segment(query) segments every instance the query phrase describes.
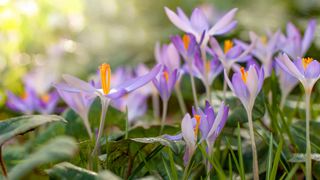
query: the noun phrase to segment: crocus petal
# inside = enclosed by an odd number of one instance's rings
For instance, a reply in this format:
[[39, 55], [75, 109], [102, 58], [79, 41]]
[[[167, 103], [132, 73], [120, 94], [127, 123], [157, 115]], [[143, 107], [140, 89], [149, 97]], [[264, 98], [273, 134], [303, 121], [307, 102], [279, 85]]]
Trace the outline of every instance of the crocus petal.
[[73, 76], [65, 74], [65, 75], [62, 76], [65, 81], [70, 85], [82, 91], [84, 91], [90, 93], [95, 92], [96, 90], [96, 88], [95, 88], [90, 84]]
[[235, 8], [231, 10], [218, 21], [208, 32], [209, 35], [214, 35], [222, 29], [227, 26], [232, 22], [236, 12], [237, 12], [237, 8]]
[[303, 66], [302, 59], [303, 58], [299, 58], [293, 61], [293, 63], [294, 63], [296, 67], [302, 75], [303, 75], [305, 71]]
[[195, 8], [193, 11], [190, 19], [192, 27], [198, 32], [203, 32], [203, 31], [208, 29], [208, 22], [207, 18], [204, 14], [199, 8]]
[[316, 28], [316, 20], [311, 20], [309, 23], [304, 35], [304, 37], [302, 41], [302, 54], [300, 55], [304, 55], [309, 48], [314, 37], [315, 32]]
[[234, 92], [239, 99], [240, 99], [244, 106], [245, 106], [249, 105], [250, 99], [250, 93], [246, 85], [243, 81], [240, 74], [239, 73], [235, 73], [232, 78], [232, 84]]
[[221, 57], [221, 59], [225, 59], [225, 56], [217, 40], [213, 37], [211, 37], [210, 40], [211, 49], [216, 53], [220, 60]]
[[124, 89], [128, 92], [129, 92], [133, 91], [143, 86], [154, 79], [158, 74], [162, 68], [164, 66], [160, 65], [156, 65], [150, 72], [142, 76], [129, 80], [128, 81], [123, 83], [119, 86], [114, 89]]
[[178, 141], [182, 139], [182, 133], [180, 133], [178, 134], [173, 136], [165, 134], [164, 136], [163, 134], [163, 138], [173, 141]]
[[287, 71], [293, 76], [300, 80], [304, 79], [303, 78], [303, 74], [300, 73], [296, 66], [289, 58], [286, 54], [280, 54], [276, 60], [280, 67]]
[[248, 72], [247, 81], [247, 87], [250, 93], [251, 98], [252, 96], [256, 96], [258, 91], [258, 73], [255, 68], [254, 66], [250, 66], [248, 71], [247, 74]]
[[185, 21], [184, 20], [186, 19], [181, 19], [178, 15], [171, 10], [169, 8], [165, 7], [165, 11], [169, 19], [174, 25], [180, 29], [185, 32], [194, 33], [194, 32], [191, 27], [189, 23]]
[[186, 144], [188, 147], [193, 149], [195, 147], [196, 143], [196, 139], [194, 134], [194, 130], [191, 118], [189, 114], [186, 114], [183, 119], [181, 123], [181, 127], [182, 133], [183, 138], [186, 143]]
[[305, 71], [305, 77], [309, 79], [312, 79], [319, 78], [320, 72], [320, 65], [318, 61], [317, 60], [313, 60], [307, 67]]
[[216, 31], [215, 34], [216, 35], [222, 35], [227, 33], [234, 29], [237, 25], [239, 23], [236, 21], [232, 21], [230, 24], [221, 29]]

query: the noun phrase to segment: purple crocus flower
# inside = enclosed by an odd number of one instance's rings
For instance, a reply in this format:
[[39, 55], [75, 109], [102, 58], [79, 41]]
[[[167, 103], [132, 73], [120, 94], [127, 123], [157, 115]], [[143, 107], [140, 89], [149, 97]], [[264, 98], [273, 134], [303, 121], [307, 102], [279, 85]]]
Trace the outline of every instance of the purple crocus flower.
[[289, 94], [293, 89], [299, 82], [300, 81], [285, 70], [282, 68], [280, 66], [277, 62], [275, 65], [275, 70], [277, 74], [279, 83], [279, 85], [281, 92], [282, 97], [281, 95], [280, 107], [283, 108], [284, 104], [286, 99]]
[[287, 54], [294, 58], [301, 57], [303, 57], [309, 48], [313, 40], [316, 28], [316, 20], [310, 20], [309, 22], [303, 38], [302, 39], [301, 34], [296, 26], [291, 23], [288, 23], [287, 26], [286, 30], [287, 32], [287, 36], [282, 36], [282, 41], [281, 46], [280, 48]]
[[38, 112], [42, 114], [50, 114], [54, 112], [55, 112], [57, 104], [59, 100], [59, 96], [58, 96], [57, 92], [53, 91], [49, 93], [43, 94], [41, 95], [36, 93], [35, 89], [26, 84], [25, 85], [25, 91], [20, 97], [13, 94], [11, 91], [7, 91], [7, 101], [6, 103], [8, 107], [9, 108], [15, 111], [20, 112], [24, 114], [31, 114], [35, 112]]
[[21, 96], [17, 96], [12, 93], [11, 91], [7, 91], [7, 101], [6, 103], [7, 107], [14, 111], [20, 112], [24, 114], [32, 114], [36, 109], [35, 103], [34, 103], [37, 98], [37, 96], [35, 92], [32, 88], [28, 87], [25, 87], [25, 91]]
[[229, 109], [230, 108], [223, 103], [225, 102], [222, 102], [222, 103], [219, 110], [217, 114], [215, 115], [213, 107], [212, 107], [208, 101], [206, 101], [206, 105], [203, 112], [199, 107], [198, 111], [194, 110], [193, 111], [194, 116], [199, 115], [201, 116], [201, 121], [199, 127], [201, 134], [201, 139], [205, 140], [207, 144], [207, 147], [209, 155], [211, 156], [214, 143], [216, 139], [221, 132], [226, 123], [228, 115]]
[[206, 75], [208, 79], [207, 79], [209, 86], [211, 86], [216, 77], [224, 70], [223, 66], [219, 60], [216, 54], [212, 54], [212, 56], [211, 60], [206, 61], [206, 64], [204, 64], [204, 62], [202, 58], [201, 53], [198, 49], [195, 54], [194, 62], [193, 71], [194, 76], [200, 79], [203, 83], [204, 85], [206, 82]]
[[316, 82], [320, 77], [320, 65], [318, 61], [311, 58], [299, 58], [293, 62], [290, 59], [286, 54], [281, 54], [276, 58], [277, 62], [281, 68], [289, 73], [300, 81], [304, 87], [308, 92], [311, 92], [313, 87]]
[[175, 69], [179, 69], [180, 67], [180, 58], [179, 53], [173, 44], [171, 43], [167, 45], [165, 44], [161, 46], [158, 42], [155, 47], [155, 57], [158, 64], [162, 64], [167, 66], [170, 71], [172, 71]]
[[247, 71], [243, 68], [240, 69], [240, 72], [234, 73], [233, 77], [232, 78], [232, 83], [228, 78], [226, 70], [224, 71], [226, 79], [225, 79], [227, 82], [230, 88], [234, 93], [239, 98], [246, 110], [248, 119], [249, 127], [249, 131], [251, 142], [253, 161], [253, 173], [254, 179], [259, 179], [258, 157], [257, 154], [254, 136], [254, 130], [252, 116], [252, 112], [255, 100], [262, 87], [262, 86], [264, 79], [264, 72], [263, 68], [258, 69], [255, 65], [251, 65]]
[[[110, 88], [111, 84], [111, 73], [110, 66], [107, 64], [102, 64], [100, 67], [100, 74], [101, 78], [100, 80], [102, 88], [97, 88], [86, 82], [70, 75], [64, 75], [63, 78], [66, 82], [68, 85], [73, 87], [72, 91], [75, 92], [84, 92], [90, 94], [94, 96], [98, 96], [104, 100], [106, 99], [113, 100], [111, 99], [116, 99], [123, 96], [128, 93], [133, 91], [145, 85], [149, 82], [154, 79], [155, 76], [159, 73], [163, 66], [159, 65], [155, 66], [149, 73], [139, 77], [131, 79], [122, 83], [116, 87], [112, 88]], [[66, 89], [70, 91], [70, 88]]]
[[[90, 107], [94, 99], [94, 97], [82, 92], [71, 92], [73, 91], [73, 87], [69, 86], [68, 84], [62, 83], [57, 83], [59, 84], [54, 84], [54, 85], [58, 92], [60, 96], [69, 107], [77, 113], [79, 114], [83, 121], [85, 127], [87, 131], [90, 138], [92, 138], [92, 132], [88, 118]], [[67, 88], [71, 88], [68, 91]]]
[[240, 100], [246, 109], [247, 111], [251, 111], [253, 107], [256, 98], [262, 87], [264, 79], [264, 72], [263, 68], [258, 69], [255, 65], [251, 65], [247, 71], [243, 68], [241, 68], [239, 72], [233, 74], [232, 79], [232, 81], [230, 81], [225, 70], [225, 76], [229, 87]]
[[167, 67], [168, 66], [164, 66], [163, 70], [159, 73], [158, 78], [154, 78], [153, 81], [153, 83], [158, 91], [163, 101], [166, 102], [168, 101], [174, 88], [176, 83], [179, 76], [179, 73], [177, 69], [174, 69], [171, 73]]
[[[226, 122], [228, 116], [229, 108], [222, 103], [218, 112], [216, 116], [213, 109], [209, 102], [206, 102], [206, 106], [203, 110], [199, 108], [197, 109], [193, 108], [193, 118], [187, 113], [184, 117], [181, 123], [181, 130], [182, 130], [181, 134], [175, 135], [176, 136], [164, 135], [165, 139], [166, 138], [173, 141], [180, 140], [183, 138], [186, 143], [186, 148], [184, 156], [184, 164], [187, 165], [195, 150], [196, 150], [197, 144], [200, 143], [205, 140], [207, 144], [207, 148], [210, 156], [211, 155], [212, 149], [215, 141], [217, 137], [221, 132]], [[198, 133], [200, 129], [201, 137], [199, 142], [198, 141]]]
[[183, 35], [182, 39], [179, 35], [172, 36], [171, 39], [171, 40], [175, 47], [187, 63], [193, 59], [195, 51], [199, 48], [199, 46], [194, 35], [193, 35], [189, 33], [184, 35]]
[[[273, 56], [279, 49], [277, 45], [279, 41], [280, 31], [278, 31], [273, 34], [272, 34], [268, 37], [263, 37], [259, 38], [258, 39], [256, 34], [252, 32], [250, 32], [249, 37], [250, 35], [251, 42], [256, 41], [256, 44], [251, 53], [261, 62], [266, 74], [264, 75], [268, 76], [271, 74], [272, 70], [273, 60]], [[249, 45], [239, 40], [235, 40], [235, 43], [245, 49], [249, 47]]]
[[320, 77], [320, 63], [316, 60], [311, 59], [313, 58], [299, 58], [293, 62], [292, 62], [286, 54], [280, 54], [277, 59], [276, 59], [281, 68], [282, 68], [300, 81], [304, 88], [305, 92], [305, 98], [306, 120], [306, 175], [307, 179], [312, 179], [312, 166], [311, 151], [310, 130], [310, 121], [311, 117], [310, 108], [310, 101], [312, 90], [314, 85]]
[[98, 97], [101, 99], [102, 109], [100, 124], [96, 142], [95, 147], [92, 153], [93, 155], [97, 152], [99, 145], [99, 141], [101, 137], [103, 132], [106, 113], [109, 105], [111, 101], [119, 98], [145, 85], [155, 78], [162, 68], [162, 65], [158, 65], [153, 68], [150, 72], [142, 76], [131, 79], [115, 87], [111, 88], [111, 69], [109, 64], [102, 64], [99, 69], [100, 71], [100, 80], [102, 88], [98, 88], [94, 87], [91, 83], [86, 82], [70, 75], [64, 75], [63, 78], [68, 85], [67, 87], [60, 86], [60, 88], [66, 91], [73, 92], [82, 92], [87, 94], [92, 97]]
[[231, 10], [219, 20], [212, 27], [209, 23], [208, 19], [204, 14], [199, 8], [195, 8], [192, 13], [190, 18], [188, 18], [181, 8], [177, 7], [177, 13], [173, 12], [173, 11], [166, 7], [165, 6], [165, 10], [168, 17], [173, 24], [184, 32], [193, 34], [196, 38], [197, 42], [200, 42], [203, 32], [205, 32], [204, 40], [205, 44], [206, 44], [210, 36], [217, 35], [221, 35], [226, 33], [230, 31], [236, 27], [237, 23], [238, 22], [234, 20], [235, 13], [236, 15], [237, 10], [236, 8]]
[[256, 41], [253, 39], [252, 43], [244, 48], [238, 45], [234, 46], [234, 45], [233, 41], [229, 40], [224, 41], [224, 46], [223, 51], [219, 44], [217, 40], [213, 37], [211, 37], [210, 40], [211, 49], [209, 49], [209, 53], [212, 55], [216, 54], [218, 58], [223, 66], [227, 71], [228, 74], [231, 68], [233, 68], [237, 70], [238, 68], [239, 67], [234, 64], [237, 62], [244, 62], [248, 60], [249, 56], [247, 56], [252, 50], [254, 48], [255, 44]]

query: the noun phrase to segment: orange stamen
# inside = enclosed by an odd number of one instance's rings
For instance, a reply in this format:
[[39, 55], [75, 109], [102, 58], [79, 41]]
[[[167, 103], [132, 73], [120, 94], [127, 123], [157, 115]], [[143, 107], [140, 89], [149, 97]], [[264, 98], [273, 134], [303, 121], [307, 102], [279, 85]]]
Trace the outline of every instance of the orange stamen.
[[169, 78], [169, 73], [166, 71], [163, 72], [164, 79], [165, 77], [166, 82], [168, 82]]
[[201, 117], [201, 116], [196, 114], [195, 116], [194, 114], [194, 117], [196, 121], [196, 126], [194, 130], [194, 133], [197, 138], [200, 123]]
[[205, 67], [206, 72], [209, 72], [211, 68], [211, 64], [210, 61], [207, 61]]
[[23, 99], [24, 100], [28, 98], [28, 94], [25, 90], [25, 92], [22, 92], [24, 93], [20, 96], [22, 100]]
[[306, 58], [302, 58], [303, 69], [304, 68], [305, 70], [308, 66], [313, 60], [313, 58], [308, 57]]
[[262, 43], [262, 44], [266, 45], [267, 43], [267, 37], [265, 36], [261, 36], [260, 39]]
[[233, 46], [233, 42], [230, 40], [225, 40], [224, 43], [224, 53], [227, 53]]
[[51, 97], [49, 96], [51, 95], [46, 94], [41, 96], [41, 100], [46, 103], [48, 103]]
[[189, 46], [190, 41], [190, 37], [187, 35], [183, 35], [182, 41], [183, 39], [184, 48], [187, 50]]
[[101, 80], [101, 84], [103, 91], [103, 92], [105, 95], [109, 93], [110, 89], [110, 85], [111, 73], [111, 69], [109, 64], [105, 64], [105, 63], [103, 64], [99, 67], [100, 71]]
[[245, 84], [247, 82], [247, 78], [248, 74], [242, 66], [240, 69], [241, 75], [241, 77]]

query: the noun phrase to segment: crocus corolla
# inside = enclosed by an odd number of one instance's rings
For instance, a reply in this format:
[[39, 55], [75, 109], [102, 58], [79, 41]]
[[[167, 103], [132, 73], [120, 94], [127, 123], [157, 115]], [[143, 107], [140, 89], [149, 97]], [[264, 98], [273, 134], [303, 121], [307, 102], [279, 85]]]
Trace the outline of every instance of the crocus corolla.
[[158, 91], [162, 100], [166, 102], [168, 101], [174, 88], [176, 83], [179, 76], [179, 73], [177, 69], [175, 69], [171, 72], [165, 65], [163, 69], [159, 74], [158, 77], [153, 79], [153, 83]]
[[311, 58], [299, 58], [293, 62], [292, 62], [286, 54], [280, 54], [277, 59], [277, 61], [281, 68], [282, 68], [300, 81], [304, 88], [305, 92], [305, 96], [306, 118], [306, 178], [308, 179], [312, 179], [312, 165], [311, 152], [310, 131], [310, 120], [311, 116], [310, 109], [310, 101], [312, 89], [314, 85], [320, 77], [320, 65], [318, 61]]
[[187, 33], [189, 33], [193, 34], [196, 38], [196, 39], [199, 44], [203, 32], [205, 32], [204, 43], [206, 44], [209, 39], [210, 36], [219, 35], [225, 34], [235, 28], [238, 22], [234, 20], [234, 17], [237, 11], [237, 9], [235, 8], [231, 10], [227, 13], [219, 20], [212, 27], [209, 23], [208, 19], [204, 14], [201, 9], [197, 8], [194, 9], [192, 13], [190, 18], [188, 18], [181, 8], [177, 7], [177, 13], [173, 12], [173, 11], [166, 7], [165, 6], [165, 11], [168, 17], [173, 24], [181, 30]]
[[[262, 66], [265, 70], [266, 76], [268, 76], [271, 74], [273, 66], [273, 57], [276, 52], [279, 51], [279, 46], [278, 48], [277, 44], [279, 41], [280, 31], [278, 31], [271, 35], [267, 37], [256, 38], [258, 37], [255, 33], [251, 32], [249, 34], [251, 42], [256, 41], [256, 46], [252, 49], [251, 53], [262, 63]], [[242, 47], [246, 49], [250, 46], [249, 45], [239, 40], [235, 40], [235, 43]]]
[[232, 83], [228, 78], [226, 70], [224, 71], [226, 79], [227, 82], [230, 88], [238, 98], [239, 98], [246, 110], [248, 119], [249, 127], [249, 131], [251, 142], [253, 161], [253, 175], [255, 180], [259, 179], [258, 159], [255, 142], [254, 135], [252, 116], [252, 112], [255, 100], [262, 87], [262, 86], [264, 79], [264, 72], [263, 68], [258, 69], [255, 65], [251, 65], [247, 71], [243, 68], [241, 68], [239, 72], [234, 73], [234, 74], [232, 78]]
[[302, 57], [304, 57], [311, 44], [315, 34], [316, 26], [316, 20], [310, 20], [308, 24], [307, 28], [302, 39], [301, 34], [297, 28], [294, 24], [290, 23], [287, 24], [286, 33], [287, 36], [282, 35], [281, 38], [281, 43], [279, 43], [281, 50], [293, 58]]
[[289, 73], [300, 81], [306, 90], [306, 91], [311, 93], [313, 87], [316, 82], [320, 77], [320, 65], [318, 61], [311, 58], [299, 58], [294, 61], [291, 61], [289, 57], [285, 54], [281, 54], [276, 58], [277, 62], [281, 68]]

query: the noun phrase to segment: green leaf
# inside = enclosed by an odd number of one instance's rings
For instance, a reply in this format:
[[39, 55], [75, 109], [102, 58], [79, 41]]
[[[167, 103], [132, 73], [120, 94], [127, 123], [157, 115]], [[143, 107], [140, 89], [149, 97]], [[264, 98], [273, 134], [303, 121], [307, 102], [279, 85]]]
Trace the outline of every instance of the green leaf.
[[[298, 154], [293, 154], [293, 156], [289, 159], [289, 163], [290, 162], [298, 163], [305, 162], [305, 154], [301, 153], [296, 153]], [[314, 154], [316, 153], [312, 154], [311, 153], [311, 158], [312, 160], [320, 162], [320, 154]]]
[[[248, 121], [246, 111], [242, 104], [237, 100], [233, 98], [229, 98], [228, 100], [227, 98], [226, 104], [228, 104], [232, 110], [232, 111], [228, 118], [227, 125], [228, 126], [233, 127], [237, 127], [237, 123], [240, 122], [242, 125], [242, 123], [246, 123]], [[252, 114], [253, 118], [254, 121], [260, 119], [264, 116], [266, 110], [265, 106], [264, 97], [263, 93], [260, 93], [257, 97], [254, 105]]]
[[158, 137], [152, 137], [148, 138], [136, 138], [130, 139], [137, 142], [149, 144], [158, 143], [162, 144], [162, 145], [170, 147], [170, 148], [174, 153], [178, 154], [183, 151], [183, 146], [181, 145], [184, 145], [184, 141], [171, 141], [164, 138]]
[[[305, 152], [306, 150], [306, 144], [305, 133], [306, 135], [305, 121], [299, 121], [297, 122], [296, 122], [291, 125], [290, 129], [292, 133], [293, 139], [298, 147], [299, 151], [297, 152]], [[312, 121], [310, 121], [310, 137], [312, 149], [317, 152], [320, 152], [320, 130], [319, 132], [320, 126], [320, 122]]]
[[272, 165], [273, 155], [272, 157], [273, 153], [273, 138], [272, 133], [270, 137], [269, 148], [268, 159], [267, 168], [267, 172], [266, 179], [270, 179], [270, 177]]
[[16, 166], [12, 168], [8, 175], [9, 179], [19, 179], [37, 167], [41, 165], [47, 164], [50, 163], [55, 163], [67, 160], [74, 156], [78, 148], [77, 149], [77, 144], [75, 140], [69, 137], [63, 136], [61, 136], [50, 141], [46, 144], [41, 146], [38, 150], [30, 155]]
[[0, 146], [1, 146], [8, 140], [18, 135], [20, 135], [28, 132], [42, 125], [52, 122], [58, 122], [56, 121], [66, 122], [62, 117], [54, 115], [29, 115], [27, 116], [23, 116], [7, 119], [0, 122]]
[[85, 180], [95, 180], [97, 176], [97, 173], [76, 166], [68, 162], [64, 162], [57, 164], [50, 169], [46, 170], [46, 171], [51, 179], [70, 180], [74, 179]]
[[84, 124], [83, 120], [77, 113], [70, 109], [66, 109], [68, 110], [65, 110], [62, 116], [65, 118], [68, 123], [66, 124], [65, 129], [65, 134], [71, 136], [75, 138], [79, 141], [89, 139], [89, 136]]
[[272, 170], [270, 175], [270, 179], [275, 179], [276, 177], [278, 166], [279, 162], [281, 157], [280, 157], [282, 150], [283, 143], [283, 139], [280, 139], [280, 142], [278, 147], [274, 158]]
[[107, 170], [102, 171], [98, 175], [97, 173], [74, 165], [68, 162], [63, 162], [56, 165], [52, 168], [47, 170], [46, 171], [51, 179], [68, 180], [101, 180], [99, 179], [104, 180], [108, 179], [113, 180], [119, 180], [122, 179], [112, 173], [111, 171]]

